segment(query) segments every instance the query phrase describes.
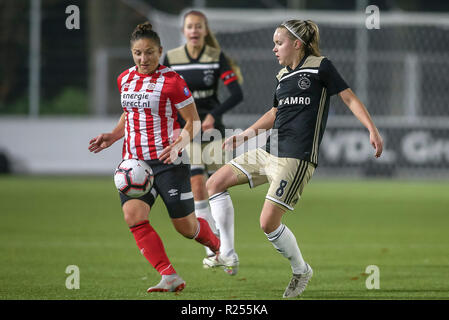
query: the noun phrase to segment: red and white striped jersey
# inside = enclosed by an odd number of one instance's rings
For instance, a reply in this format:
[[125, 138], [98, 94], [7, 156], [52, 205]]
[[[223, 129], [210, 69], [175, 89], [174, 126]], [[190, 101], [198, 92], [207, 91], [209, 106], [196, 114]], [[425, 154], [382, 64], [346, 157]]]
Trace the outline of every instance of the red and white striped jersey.
[[135, 158], [145, 160], [151, 160], [158, 159], [162, 150], [171, 144], [179, 136], [180, 126], [177, 120], [178, 110], [194, 102], [192, 95], [185, 82], [176, 72], [166, 66], [160, 65], [154, 73], [148, 75], [138, 73], [136, 65], [125, 71], [116, 79], [121, 96], [121, 104], [125, 114], [125, 136], [122, 155], [123, 159]]

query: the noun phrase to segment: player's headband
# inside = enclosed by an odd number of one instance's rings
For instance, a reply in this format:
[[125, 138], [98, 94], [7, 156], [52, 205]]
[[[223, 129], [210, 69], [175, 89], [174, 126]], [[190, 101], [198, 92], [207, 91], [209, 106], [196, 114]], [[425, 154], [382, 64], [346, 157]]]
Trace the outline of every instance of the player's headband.
[[303, 43], [305, 43], [291, 28], [284, 23], [280, 24], [283, 26], [298, 39]]

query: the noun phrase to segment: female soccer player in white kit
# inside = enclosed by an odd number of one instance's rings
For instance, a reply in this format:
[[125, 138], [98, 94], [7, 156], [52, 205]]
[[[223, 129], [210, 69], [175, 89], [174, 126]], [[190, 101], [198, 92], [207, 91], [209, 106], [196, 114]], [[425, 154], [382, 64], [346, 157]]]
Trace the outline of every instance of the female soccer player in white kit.
[[[329, 59], [320, 55], [319, 48], [319, 33], [318, 26], [310, 20], [289, 20], [278, 26], [273, 35], [274, 46], [273, 51], [280, 64], [285, 67], [277, 74], [277, 81], [272, 108], [250, 127], [240, 134], [227, 139], [223, 145], [227, 149], [235, 148], [248, 139], [254, 137], [260, 129], [273, 129], [266, 147], [249, 151], [237, 157], [217, 171], [207, 182], [207, 186], [213, 215], [226, 215], [228, 196], [226, 190], [231, 186], [247, 183], [252, 187], [268, 182], [270, 185], [260, 217], [260, 226], [273, 246], [290, 262], [293, 275], [282, 297], [288, 298], [300, 295], [304, 290], [313, 273], [312, 268], [304, 260], [293, 233], [281, 220], [286, 210], [293, 210], [302, 193], [303, 189], [311, 177], [318, 163], [319, 148], [326, 125], [329, 107], [329, 98], [337, 93], [343, 101], [362, 124], [368, 129], [370, 142], [375, 149], [375, 157], [380, 157], [384, 143], [367, 110], [342, 78]], [[261, 168], [266, 174], [261, 174]]]

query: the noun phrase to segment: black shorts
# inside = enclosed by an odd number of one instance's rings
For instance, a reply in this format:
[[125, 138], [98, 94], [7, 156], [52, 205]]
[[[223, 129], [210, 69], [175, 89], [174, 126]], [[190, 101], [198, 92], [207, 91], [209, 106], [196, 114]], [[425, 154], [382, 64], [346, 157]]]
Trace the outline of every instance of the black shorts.
[[119, 192], [122, 207], [126, 201], [133, 199], [138, 199], [143, 201], [152, 207], [158, 195], [160, 194], [171, 218], [182, 218], [194, 212], [194, 200], [190, 182], [190, 165], [186, 164], [181, 164], [177, 165], [171, 164], [164, 164], [158, 160], [147, 160], [146, 163], [152, 168], [154, 175], [154, 181], [153, 186], [149, 192], [143, 196], [138, 198], [131, 198]]

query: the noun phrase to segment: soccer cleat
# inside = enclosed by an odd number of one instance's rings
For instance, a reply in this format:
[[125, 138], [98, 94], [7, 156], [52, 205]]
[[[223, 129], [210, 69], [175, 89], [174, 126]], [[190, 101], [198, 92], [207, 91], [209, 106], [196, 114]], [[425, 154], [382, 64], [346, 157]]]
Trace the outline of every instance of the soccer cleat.
[[182, 291], [185, 287], [186, 283], [185, 282], [181, 277], [176, 274], [171, 274], [173, 275], [163, 275], [161, 280], [156, 286], [152, 287], [150, 287], [147, 291], [148, 293], [155, 292], [177, 292]]
[[206, 258], [203, 259], [203, 268], [206, 269], [220, 266], [218, 265], [215, 264], [219, 262], [214, 260], [216, 260], [216, 256], [214, 253], [210, 252], [209, 252]]
[[224, 256], [217, 254], [219, 255], [210, 256], [203, 259], [203, 267], [205, 268], [209, 268], [222, 267], [225, 272], [230, 275], [236, 275], [238, 271], [239, 266], [239, 262], [237, 254], [234, 253], [234, 254], [228, 257], [224, 257]]
[[292, 278], [285, 291], [283, 295], [283, 298], [290, 298], [295, 297], [301, 294], [305, 289], [313, 274], [313, 271], [310, 265], [306, 264], [307, 268], [306, 272], [302, 274], [293, 274]]

